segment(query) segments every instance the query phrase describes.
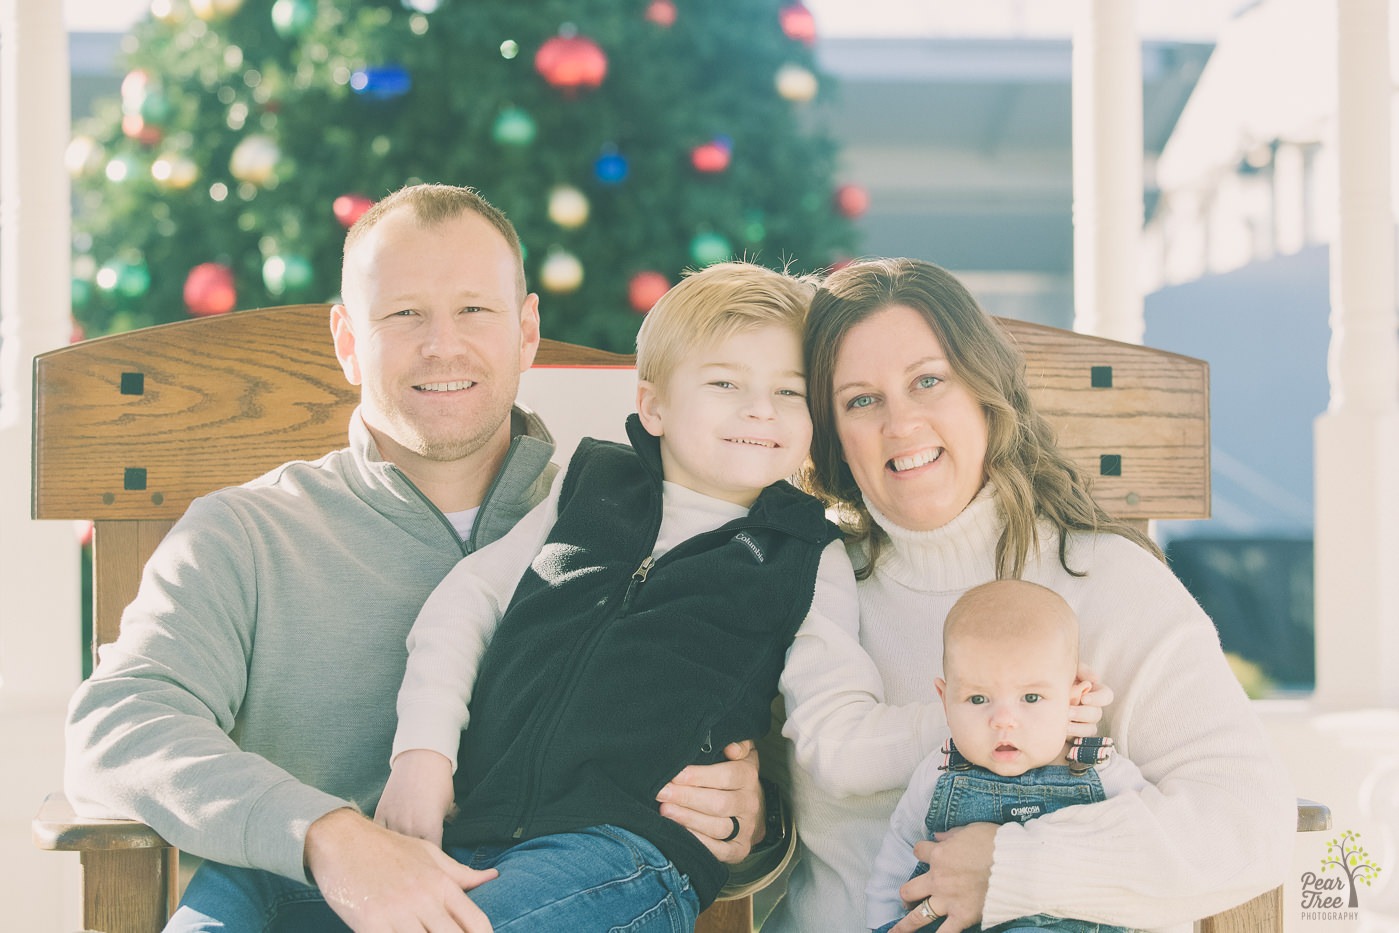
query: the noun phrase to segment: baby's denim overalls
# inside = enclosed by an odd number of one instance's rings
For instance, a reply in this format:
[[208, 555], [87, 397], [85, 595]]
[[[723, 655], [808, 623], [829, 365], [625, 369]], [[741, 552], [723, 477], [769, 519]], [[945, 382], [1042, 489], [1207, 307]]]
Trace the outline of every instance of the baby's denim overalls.
[[[1092, 766], [1079, 771], [1067, 765], [1052, 765], [1030, 770], [1019, 776], [1005, 777], [969, 763], [949, 741], [947, 769], [937, 781], [925, 820], [928, 839], [936, 833], [975, 822], [1007, 823], [1022, 822], [1069, 806], [1099, 802], [1105, 799], [1101, 781]], [[1040, 914], [985, 928], [971, 927], [966, 933], [994, 933], [1023, 928], [1040, 928], [1066, 933], [1132, 933], [1125, 928]], [[945, 918], [939, 918], [923, 929], [931, 932], [939, 928]], [[910, 878], [928, 871], [928, 865], [920, 862]], [[892, 928], [891, 923], [880, 930]]]

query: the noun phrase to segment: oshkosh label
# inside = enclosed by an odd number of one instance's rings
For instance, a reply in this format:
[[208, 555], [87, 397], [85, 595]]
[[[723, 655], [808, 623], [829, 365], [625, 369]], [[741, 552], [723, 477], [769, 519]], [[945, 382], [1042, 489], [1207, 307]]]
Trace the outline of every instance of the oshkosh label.
[[1030, 803], [1028, 804], [1011, 804], [1003, 806], [1003, 822], [1026, 822], [1039, 816], [1045, 812], [1043, 805], [1038, 803]]

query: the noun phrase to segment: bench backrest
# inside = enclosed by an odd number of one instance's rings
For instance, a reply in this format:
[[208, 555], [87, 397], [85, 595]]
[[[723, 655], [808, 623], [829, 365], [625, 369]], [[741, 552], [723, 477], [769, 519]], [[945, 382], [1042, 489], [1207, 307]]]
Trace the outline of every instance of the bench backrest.
[[[329, 305], [300, 305], [195, 319], [87, 341], [41, 355], [35, 365], [33, 516], [42, 519], [82, 519], [94, 521], [94, 648], [116, 638], [121, 611], [134, 596], [142, 568], [154, 548], [194, 497], [245, 481], [291, 459], [313, 459], [345, 444], [347, 423], [359, 391], [346, 383], [330, 346]], [[1201, 360], [1007, 319], [1002, 322], [1026, 355], [1031, 392], [1057, 431], [1061, 446], [1094, 480], [1094, 494], [1109, 512], [1130, 519], [1207, 517], [1209, 499], [1208, 370]], [[542, 414], [560, 442], [559, 463], [583, 434], [618, 438], [635, 396], [631, 357], [546, 340], [522, 384], [521, 401]]]

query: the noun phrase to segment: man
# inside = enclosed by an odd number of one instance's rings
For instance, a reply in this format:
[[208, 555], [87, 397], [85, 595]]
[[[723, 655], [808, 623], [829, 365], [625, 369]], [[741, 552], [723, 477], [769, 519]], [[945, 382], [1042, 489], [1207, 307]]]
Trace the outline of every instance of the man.
[[[342, 296], [330, 315], [335, 350], [350, 383], [361, 386], [361, 403], [350, 425], [350, 446], [313, 462], [289, 463], [254, 481], [198, 499], [157, 549], [115, 641], [69, 708], [66, 790], [80, 813], [140, 818], [176, 846], [206, 858], [169, 929], [312, 929], [327, 914], [320, 897], [354, 930], [413, 929], [489, 931], [489, 924], [464, 892], [492, 877], [457, 864], [428, 843], [391, 832], [367, 819], [384, 784], [395, 721], [394, 700], [404, 669], [406, 633], [427, 595], [462, 555], [500, 536], [548, 491], [552, 442], [538, 419], [512, 407], [520, 375], [532, 363], [539, 341], [538, 296], [526, 293], [519, 242], [506, 218], [469, 189], [432, 185], [403, 189], [368, 211], [346, 237]], [[684, 770], [661, 793], [662, 813], [685, 826], [726, 862], [746, 856], [761, 822], [754, 753], [733, 745], [728, 763]], [[726, 841], [735, 814], [741, 834]]]

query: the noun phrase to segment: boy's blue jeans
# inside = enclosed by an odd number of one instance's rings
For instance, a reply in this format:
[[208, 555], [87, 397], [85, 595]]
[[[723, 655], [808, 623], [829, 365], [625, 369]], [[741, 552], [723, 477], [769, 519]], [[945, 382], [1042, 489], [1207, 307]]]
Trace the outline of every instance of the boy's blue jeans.
[[[603, 933], [690, 933], [699, 913], [698, 899], [686, 879], [653, 845], [628, 831], [605, 824], [572, 833], [545, 836], [509, 846], [486, 846], [448, 849], [448, 854], [475, 869], [498, 868], [501, 875], [468, 893], [489, 918], [496, 933], [599, 931]], [[166, 927], [166, 933], [333, 933], [344, 933], [348, 929], [324, 902], [316, 888], [267, 872], [205, 862], [191, 880], [179, 908]]]
[[[975, 822], [1007, 823], [1020, 822], [1070, 806], [1098, 802], [1104, 799], [1102, 784], [1095, 770], [1077, 773], [1068, 766], [1046, 766], [1012, 777], [1001, 776], [969, 763], [952, 747], [948, 769], [938, 779], [925, 819], [927, 838], [952, 828]], [[1017, 930], [1051, 930], [1057, 933], [1130, 933], [1124, 928], [1039, 914], [983, 929], [979, 926], [969, 928], [967, 933], [1012, 933]], [[942, 925], [944, 919], [940, 918], [922, 929], [932, 933]], [[928, 865], [920, 863], [911, 878], [927, 871]], [[874, 933], [887, 933], [895, 923], [887, 923]]]

